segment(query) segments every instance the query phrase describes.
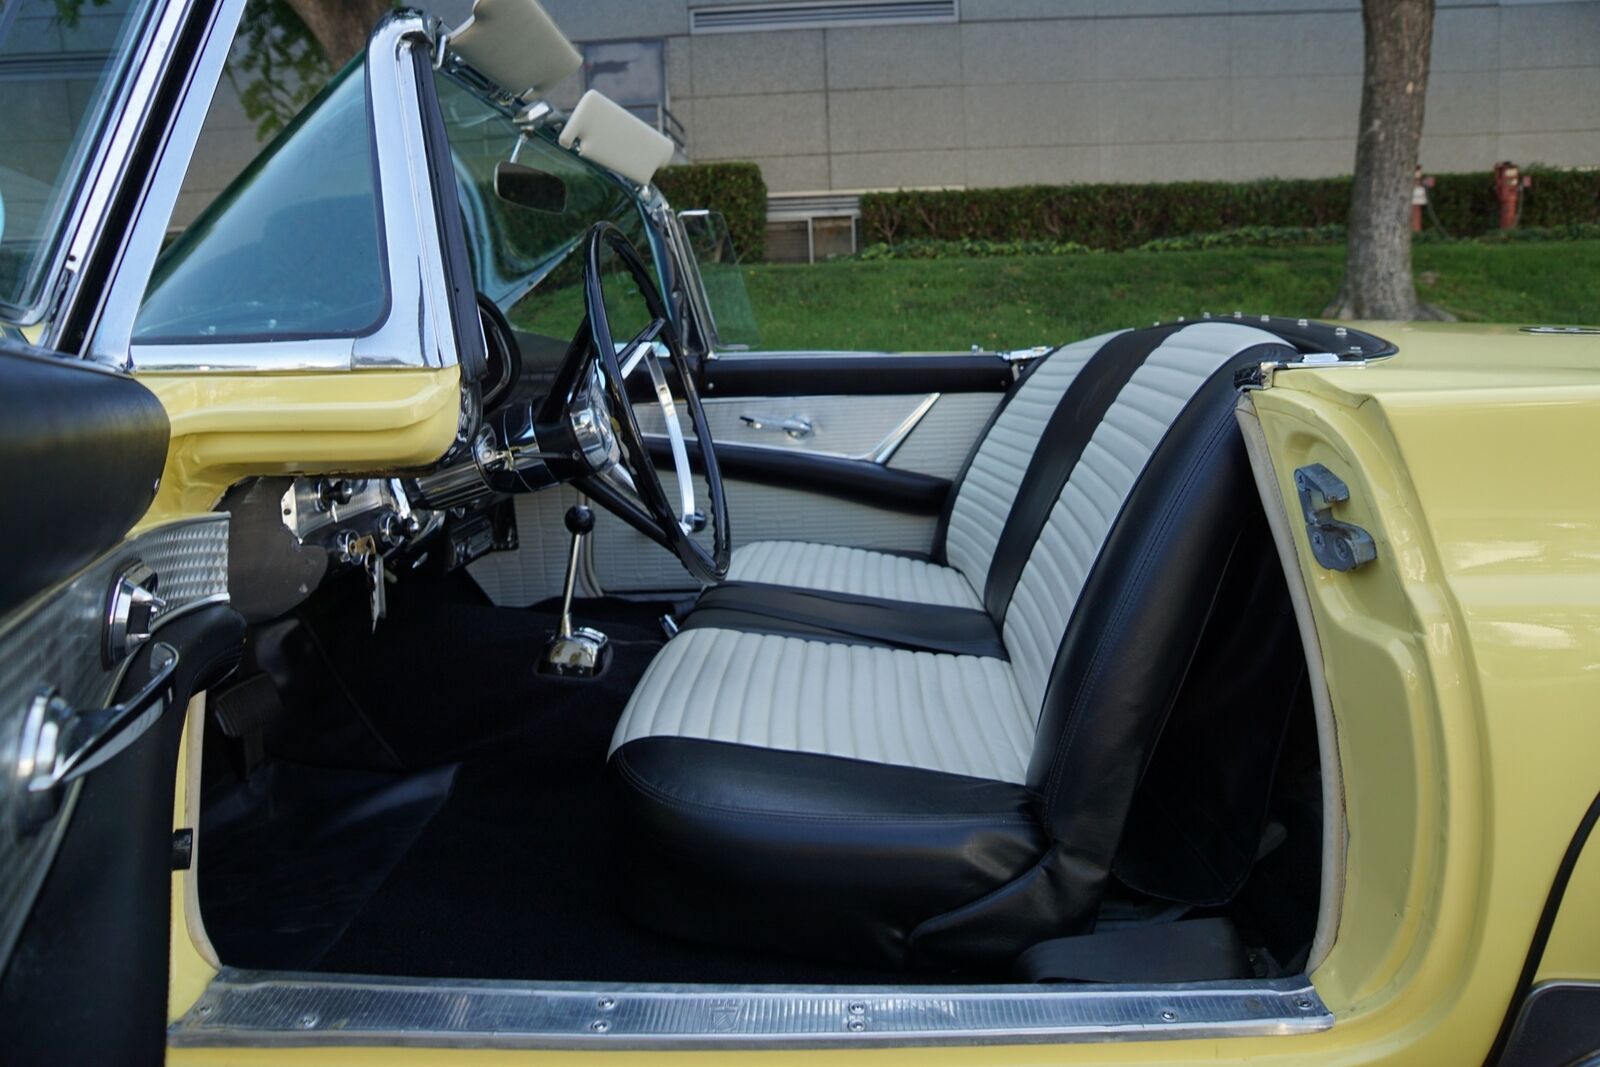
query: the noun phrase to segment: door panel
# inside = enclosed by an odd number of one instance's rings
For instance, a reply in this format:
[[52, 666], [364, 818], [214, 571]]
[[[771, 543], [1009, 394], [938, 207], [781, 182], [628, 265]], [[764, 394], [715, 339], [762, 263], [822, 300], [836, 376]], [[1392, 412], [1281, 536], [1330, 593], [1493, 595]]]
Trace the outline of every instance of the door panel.
[[[150, 724], [127, 748], [80, 780], [54, 830], [55, 854], [0, 981], [0, 1018], [4, 1018], [7, 1062], [160, 1064], [164, 1057], [173, 843], [172, 818], [178, 743], [190, 697], [232, 671], [242, 646], [243, 620], [226, 605], [201, 597], [159, 629], [160, 640], [181, 651], [170, 695]], [[137, 546], [150, 553], [166, 544], [202, 563], [197, 569], [184, 562], [166, 570], [175, 588], [215, 569], [216, 551], [190, 540], [199, 532], [187, 524], [183, 530], [161, 532], [159, 545], [145, 538]], [[149, 651], [139, 654], [116, 696], [126, 700]], [[225, 554], [226, 519], [220, 525]]]
[[888, 461], [888, 466], [952, 480], [958, 476], [973, 446], [997, 408], [1002, 394], [996, 393], [944, 393], [911, 431]]
[[[127, 535], [151, 502], [166, 458], [169, 424], [160, 403], [135, 379], [81, 361], [0, 343], [0, 494], [16, 508], [14, 520], [1, 525], [0, 618], [0, 1004], [9, 1058], [21, 1063], [158, 1060], [162, 1041], [172, 769], [163, 747], [192, 689], [228, 667], [239, 646], [240, 624], [227, 605], [227, 516], [203, 516]], [[102, 713], [149, 687], [151, 700], [130, 706], [125, 718]], [[89, 754], [75, 769], [69, 756]]]
[[[703, 403], [712, 438], [717, 443], [772, 448], [790, 452], [869, 460], [882, 449], [898, 443], [920, 422], [939, 395], [924, 393], [907, 395], [706, 398]], [[634, 405], [641, 430], [648, 435], [665, 433], [664, 418], [660, 406], [653, 402]], [[685, 426], [686, 435], [692, 435], [692, 428]]]

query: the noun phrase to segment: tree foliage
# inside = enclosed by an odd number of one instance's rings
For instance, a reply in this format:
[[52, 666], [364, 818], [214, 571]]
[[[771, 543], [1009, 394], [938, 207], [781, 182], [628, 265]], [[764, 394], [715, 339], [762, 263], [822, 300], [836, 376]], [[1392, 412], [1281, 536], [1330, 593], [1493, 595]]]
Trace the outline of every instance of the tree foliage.
[[328, 81], [335, 68], [301, 17], [283, 0], [249, 0], [226, 72], [245, 113], [256, 125], [258, 137], [264, 140], [282, 129]]
[[[262, 141], [281, 130], [328, 81], [333, 73], [358, 53], [376, 20], [392, 6], [392, 0], [248, 0], [225, 72], [248, 118], [255, 123], [258, 136]], [[68, 27], [76, 26], [86, 8], [105, 6], [110, 0], [54, 0], [57, 17]]]

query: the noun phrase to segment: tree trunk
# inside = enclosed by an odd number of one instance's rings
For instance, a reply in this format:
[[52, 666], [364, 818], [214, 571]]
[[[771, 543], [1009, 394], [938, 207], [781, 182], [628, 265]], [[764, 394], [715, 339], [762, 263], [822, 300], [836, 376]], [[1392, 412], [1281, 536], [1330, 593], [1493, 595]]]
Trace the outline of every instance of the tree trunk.
[[285, 0], [301, 19], [321, 47], [333, 69], [340, 69], [366, 46], [368, 37], [379, 19], [393, 7], [392, 0]]
[[1343, 318], [1382, 319], [1414, 319], [1420, 314], [1411, 267], [1410, 204], [1423, 124], [1435, 0], [1363, 0], [1365, 67], [1348, 234], [1346, 270], [1341, 292], [1327, 313]]

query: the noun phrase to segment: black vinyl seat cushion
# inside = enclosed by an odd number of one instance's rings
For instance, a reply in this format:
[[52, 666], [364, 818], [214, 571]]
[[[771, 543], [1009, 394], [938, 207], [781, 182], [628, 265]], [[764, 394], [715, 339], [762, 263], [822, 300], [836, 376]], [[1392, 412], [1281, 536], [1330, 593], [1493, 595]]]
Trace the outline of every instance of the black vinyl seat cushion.
[[695, 940], [797, 950], [797, 938], [822, 940], [825, 948], [801, 954], [905, 960], [914, 928], [926, 917], [948, 911], [1013, 881], [1036, 863], [1049, 848], [1026, 787], [874, 762], [672, 737], [655, 737], [627, 744], [609, 762], [619, 814], [630, 831], [627, 880], [642, 890], [629, 899], [636, 918]]

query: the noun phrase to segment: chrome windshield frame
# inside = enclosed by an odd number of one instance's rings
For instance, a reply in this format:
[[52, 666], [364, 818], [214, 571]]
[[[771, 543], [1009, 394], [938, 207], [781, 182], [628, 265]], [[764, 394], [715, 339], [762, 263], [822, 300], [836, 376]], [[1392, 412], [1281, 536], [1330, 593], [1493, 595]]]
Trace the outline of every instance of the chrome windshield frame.
[[[375, 152], [375, 183], [382, 223], [389, 300], [387, 314], [376, 328], [354, 337], [146, 344], [132, 342], [132, 329], [155, 258], [151, 252], [117, 276], [108, 312], [95, 335], [91, 355], [98, 360], [137, 372], [198, 374], [275, 372], [282, 373], [329, 372], [371, 369], [443, 369], [457, 365], [458, 357], [441, 225], [425, 141], [424, 107], [417, 71], [433, 65], [438, 22], [415, 11], [400, 10], [385, 17], [373, 31], [363, 64]], [[157, 180], [164, 193], [161, 203], [150, 202], [137, 223], [146, 239], [153, 233], [158, 248], [189, 161], [186, 152], [182, 159], [164, 160]], [[209, 94], [184, 104], [198, 113], [196, 129], [211, 104]]]
[[23, 304], [0, 303], [0, 317], [18, 328], [41, 326], [40, 347], [55, 348], [60, 344], [63, 325], [71, 316], [72, 309], [88, 295], [83, 292], [83, 268], [103, 239], [111, 236], [107, 231], [109, 206], [132, 175], [134, 156], [156, 109], [157, 98], [173, 72], [175, 45], [201, 0], [155, 0], [120, 75], [89, 157], [83, 162], [77, 188], [61, 219], [38, 289]]

